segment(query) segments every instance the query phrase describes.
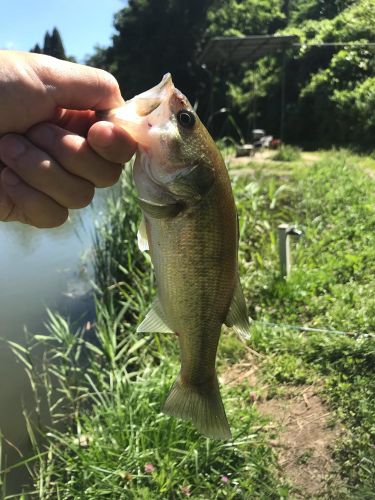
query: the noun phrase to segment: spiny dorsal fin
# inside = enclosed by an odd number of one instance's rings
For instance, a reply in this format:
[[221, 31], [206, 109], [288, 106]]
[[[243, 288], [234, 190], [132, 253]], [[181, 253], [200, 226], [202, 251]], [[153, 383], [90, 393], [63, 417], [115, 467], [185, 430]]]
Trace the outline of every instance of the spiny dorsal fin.
[[165, 321], [164, 315], [158, 298], [156, 298], [150, 310], [147, 314], [145, 318], [137, 328], [137, 332], [142, 333], [150, 332], [161, 333], [175, 333], [167, 325]]
[[238, 334], [247, 341], [250, 337], [250, 324], [248, 316], [246, 304], [243, 293], [241, 285], [237, 275], [236, 283], [231, 305], [225, 322], [226, 325], [233, 328], [237, 334]]

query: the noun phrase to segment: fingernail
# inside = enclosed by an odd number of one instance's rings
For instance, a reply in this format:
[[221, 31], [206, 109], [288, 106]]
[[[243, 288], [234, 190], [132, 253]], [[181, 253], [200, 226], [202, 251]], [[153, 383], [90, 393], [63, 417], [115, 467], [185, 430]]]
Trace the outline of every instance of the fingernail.
[[3, 137], [1, 141], [1, 149], [3, 156], [8, 159], [15, 160], [23, 154], [26, 149], [26, 145], [25, 145], [24, 141], [17, 136], [13, 135], [8, 135]]
[[6, 168], [8, 169], [5, 169], [2, 175], [3, 182], [7, 185], [13, 187], [19, 184], [21, 180], [20, 179], [10, 168]]

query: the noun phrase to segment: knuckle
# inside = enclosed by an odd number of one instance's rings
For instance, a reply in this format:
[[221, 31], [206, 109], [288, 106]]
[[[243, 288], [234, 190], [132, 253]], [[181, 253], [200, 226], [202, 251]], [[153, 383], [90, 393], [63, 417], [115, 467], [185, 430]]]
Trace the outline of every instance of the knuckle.
[[88, 182], [81, 185], [81, 187], [73, 197], [70, 207], [76, 209], [83, 208], [89, 205], [94, 197], [95, 191], [95, 186]]
[[36, 227], [41, 229], [58, 227], [64, 224], [68, 218], [69, 214], [68, 210], [62, 207], [58, 207], [60, 208], [55, 210], [50, 215], [42, 219], [28, 222], [30, 224]]
[[47, 123], [43, 122], [42, 122], [33, 126], [27, 131], [27, 135], [31, 137], [31, 136], [35, 136], [38, 135], [46, 130], [49, 126]]
[[44, 146], [48, 145], [48, 148], [51, 148], [51, 145], [54, 144], [55, 134], [55, 129], [53, 125], [48, 123], [43, 122], [36, 125], [29, 129], [26, 135], [36, 146]]
[[103, 173], [102, 177], [95, 182], [96, 187], [100, 188], [104, 188], [109, 187], [117, 183], [121, 175], [122, 169], [121, 165], [114, 165], [110, 167], [112, 168], [107, 168]]
[[53, 166], [53, 164], [51, 160], [49, 159], [41, 159], [39, 163], [39, 168], [42, 174], [44, 175], [50, 172]]
[[115, 88], [115, 89], [119, 89], [119, 85], [115, 77], [110, 73], [104, 70], [100, 69], [98, 69], [98, 79], [101, 83], [102, 81], [103, 86], [111, 90]]
[[66, 209], [61, 209], [56, 216], [55, 224], [55, 228], [56, 227], [60, 226], [65, 223], [68, 218], [69, 214], [69, 211]]

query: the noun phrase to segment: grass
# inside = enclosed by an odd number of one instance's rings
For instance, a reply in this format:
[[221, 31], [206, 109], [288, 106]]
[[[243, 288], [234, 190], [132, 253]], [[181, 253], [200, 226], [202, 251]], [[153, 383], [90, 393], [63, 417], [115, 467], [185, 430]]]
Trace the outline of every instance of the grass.
[[[285, 323], [340, 330], [365, 334], [375, 331], [375, 182], [358, 167], [358, 158], [345, 151], [326, 155], [312, 167], [293, 174], [291, 181], [293, 188], [289, 192], [279, 186], [279, 201], [275, 204], [269, 190], [269, 180], [261, 178], [259, 188], [264, 202], [247, 218], [246, 190], [249, 182], [243, 179], [239, 206], [242, 223], [241, 251], [245, 289], [253, 318], [261, 322]], [[264, 367], [265, 376], [274, 386], [275, 392], [279, 383], [309, 383], [313, 380], [324, 380], [323, 395], [335, 411], [336, 419], [345, 426], [346, 431], [335, 452], [341, 475], [347, 484], [343, 491], [331, 491], [330, 498], [371, 498], [375, 487], [374, 477], [375, 463], [374, 443], [375, 431], [374, 385], [375, 339], [365, 337], [353, 338], [332, 334], [304, 334], [281, 328], [265, 328], [260, 324], [253, 330], [253, 347], [268, 355]], [[280, 279], [277, 265], [277, 249], [275, 238], [277, 223], [290, 221], [304, 230], [304, 236], [294, 247], [294, 271], [287, 281]], [[263, 227], [267, 216], [268, 227]]]
[[[99, 225], [96, 243], [97, 328], [77, 332], [61, 317], [51, 314], [50, 335], [35, 337], [29, 349], [13, 348], [24, 361], [38, 402], [47, 396], [52, 426], [49, 431], [39, 429], [35, 419], [29, 425], [37, 453], [31, 468], [38, 498], [73, 498], [176, 499], [188, 496], [198, 499], [274, 499], [293, 498], [293, 488], [278, 467], [272, 441], [275, 436], [249, 399], [249, 386], [223, 387], [223, 396], [234, 436], [231, 443], [216, 442], [200, 437], [189, 424], [161, 415], [160, 407], [178, 370], [178, 351], [174, 336], [149, 335], [138, 337], [134, 327], [146, 311], [153, 294], [153, 283], [148, 260], [136, 250], [136, 231], [139, 215], [134, 203], [134, 194], [125, 179], [122, 196], [110, 201], [109, 216]], [[321, 382], [323, 396], [333, 413], [333, 422], [345, 428], [334, 451], [337, 473], [341, 479], [339, 488], [334, 477], [327, 481], [326, 498], [349, 499], [370, 499], [375, 488], [374, 421], [374, 339], [317, 333], [306, 334], [283, 327], [270, 327], [265, 323], [294, 324], [364, 333], [375, 332], [375, 182], [358, 168], [358, 158], [344, 151], [322, 155], [321, 160], [309, 168], [291, 169], [288, 178], [271, 176], [263, 166], [251, 176], [233, 179], [240, 220], [240, 269], [250, 313], [254, 320], [251, 347], [262, 353], [261, 372], [271, 394], [277, 394], [281, 386]], [[276, 233], [279, 222], [293, 222], [304, 230], [304, 237], [294, 245], [294, 272], [287, 281], [279, 277]], [[222, 334], [219, 361], [220, 372], [244, 356], [243, 345], [231, 335]], [[40, 349], [40, 343], [46, 348], [42, 364], [35, 363], [34, 349]], [[36, 439], [40, 431], [44, 440]]]
[[272, 160], [276, 161], [289, 162], [293, 162], [301, 159], [301, 151], [299, 148], [289, 145], [282, 145], [275, 154], [272, 159]]

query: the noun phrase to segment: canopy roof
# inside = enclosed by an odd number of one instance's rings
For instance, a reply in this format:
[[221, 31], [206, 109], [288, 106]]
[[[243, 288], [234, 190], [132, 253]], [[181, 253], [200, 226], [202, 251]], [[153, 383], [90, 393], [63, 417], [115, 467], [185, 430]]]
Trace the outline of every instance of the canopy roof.
[[276, 35], [255, 35], [257, 36], [235, 37], [217, 37], [213, 38], [208, 42], [199, 58], [199, 63], [212, 64], [219, 62], [232, 62], [239, 63], [247, 61], [253, 61], [287, 48], [299, 42], [298, 36]]

